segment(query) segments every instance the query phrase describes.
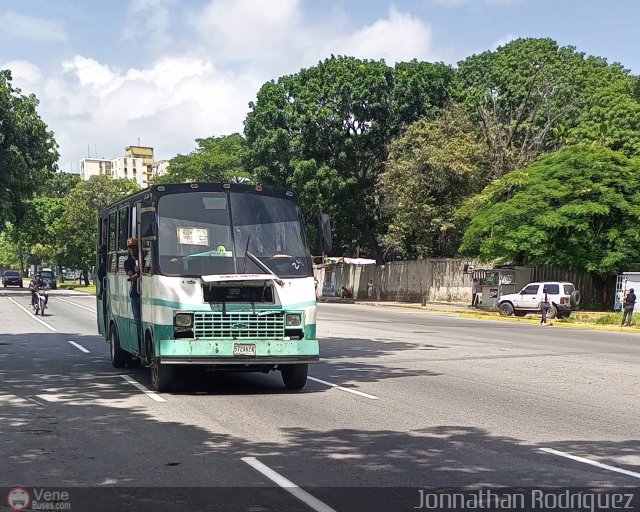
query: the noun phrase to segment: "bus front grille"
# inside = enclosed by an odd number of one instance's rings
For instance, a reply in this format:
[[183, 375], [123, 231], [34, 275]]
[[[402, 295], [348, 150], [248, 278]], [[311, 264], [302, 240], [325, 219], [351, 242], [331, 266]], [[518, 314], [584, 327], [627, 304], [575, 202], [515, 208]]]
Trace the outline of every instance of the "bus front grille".
[[194, 334], [196, 338], [233, 339], [282, 339], [284, 335], [284, 314], [281, 312], [265, 314], [241, 313], [229, 313], [225, 314], [209, 312], [195, 312], [194, 317]]

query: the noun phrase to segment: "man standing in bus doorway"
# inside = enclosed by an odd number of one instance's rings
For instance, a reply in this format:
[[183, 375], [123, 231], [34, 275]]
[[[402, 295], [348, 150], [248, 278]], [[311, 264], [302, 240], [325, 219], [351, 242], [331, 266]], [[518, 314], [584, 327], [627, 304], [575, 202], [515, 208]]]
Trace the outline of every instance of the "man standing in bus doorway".
[[138, 280], [140, 277], [140, 269], [136, 259], [138, 255], [138, 239], [134, 237], [127, 238], [127, 247], [129, 254], [128, 258], [124, 263], [124, 269], [128, 276], [128, 281], [131, 282], [130, 295], [134, 319], [136, 326], [139, 347], [140, 346], [141, 336], [141, 306], [140, 295], [138, 289]]

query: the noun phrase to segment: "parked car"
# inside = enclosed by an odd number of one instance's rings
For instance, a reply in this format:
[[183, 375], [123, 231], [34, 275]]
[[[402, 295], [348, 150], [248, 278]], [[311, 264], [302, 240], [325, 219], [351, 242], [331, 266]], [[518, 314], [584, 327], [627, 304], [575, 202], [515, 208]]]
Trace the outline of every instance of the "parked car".
[[501, 296], [498, 302], [498, 309], [501, 316], [509, 316], [513, 314], [516, 316], [524, 316], [528, 313], [540, 313], [540, 303], [543, 299], [546, 292], [551, 305], [547, 317], [552, 318], [556, 317], [561, 318], [570, 316], [572, 310], [576, 310], [580, 303], [580, 292], [576, 290], [573, 284], [568, 282], [534, 282], [526, 285], [519, 293], [509, 294]]
[[2, 275], [2, 283], [4, 287], [11, 285], [18, 286], [23, 289], [23, 280], [21, 275], [18, 271], [12, 270], [5, 270]]
[[40, 272], [42, 281], [51, 289], [57, 289], [57, 284], [56, 279], [54, 273], [50, 270], [43, 270]]

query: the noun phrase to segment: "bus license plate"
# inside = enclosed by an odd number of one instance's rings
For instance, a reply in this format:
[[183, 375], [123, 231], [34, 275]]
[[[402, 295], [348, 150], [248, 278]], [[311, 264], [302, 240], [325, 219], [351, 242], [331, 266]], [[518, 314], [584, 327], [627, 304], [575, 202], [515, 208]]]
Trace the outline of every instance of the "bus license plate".
[[234, 344], [234, 356], [256, 356], [256, 344]]

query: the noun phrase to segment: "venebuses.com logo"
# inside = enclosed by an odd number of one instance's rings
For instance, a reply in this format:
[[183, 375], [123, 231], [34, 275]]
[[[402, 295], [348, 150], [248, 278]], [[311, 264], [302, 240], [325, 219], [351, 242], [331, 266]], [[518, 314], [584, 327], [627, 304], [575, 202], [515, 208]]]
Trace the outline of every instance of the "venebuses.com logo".
[[28, 491], [22, 488], [13, 488], [9, 490], [7, 497], [7, 503], [10, 508], [15, 511], [19, 511], [26, 510], [29, 506], [31, 502], [31, 498]]

